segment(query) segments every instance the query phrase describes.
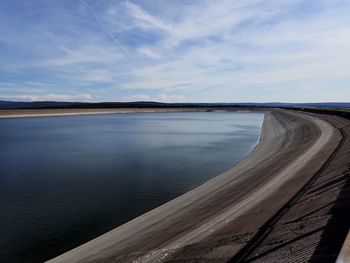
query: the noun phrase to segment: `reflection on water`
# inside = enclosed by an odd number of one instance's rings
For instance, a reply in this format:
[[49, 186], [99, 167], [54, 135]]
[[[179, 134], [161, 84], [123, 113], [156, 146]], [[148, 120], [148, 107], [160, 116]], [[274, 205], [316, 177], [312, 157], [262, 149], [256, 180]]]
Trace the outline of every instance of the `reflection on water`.
[[83, 116], [6, 119], [0, 120], [0, 255], [2, 262], [40, 262], [72, 248], [184, 193], [229, 168], [251, 151], [258, 141], [263, 115], [256, 113], [223, 113], [143, 113]]

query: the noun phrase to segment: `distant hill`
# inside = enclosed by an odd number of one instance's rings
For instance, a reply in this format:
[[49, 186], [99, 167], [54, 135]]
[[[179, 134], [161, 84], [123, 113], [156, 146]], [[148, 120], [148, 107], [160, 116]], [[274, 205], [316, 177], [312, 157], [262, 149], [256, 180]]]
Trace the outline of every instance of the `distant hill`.
[[350, 108], [350, 103], [338, 102], [305, 103], [282, 103], [278, 102], [260, 103], [166, 103], [145, 101], [131, 102], [101, 102], [97, 103], [75, 102], [67, 102], [45, 101], [32, 102], [0, 101], [0, 109], [47, 109], [70, 108], [140, 108], [181, 107], [310, 107], [333, 108]]

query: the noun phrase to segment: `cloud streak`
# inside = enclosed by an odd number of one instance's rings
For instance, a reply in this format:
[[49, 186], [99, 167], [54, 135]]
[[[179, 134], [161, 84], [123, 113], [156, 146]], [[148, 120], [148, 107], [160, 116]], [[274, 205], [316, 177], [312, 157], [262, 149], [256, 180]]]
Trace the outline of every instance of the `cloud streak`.
[[88, 94], [79, 94], [75, 95], [61, 94], [56, 94], [50, 93], [52, 94], [38, 95], [24, 95], [6, 96], [4, 97], [0, 96], [0, 100], [7, 101], [7, 100], [16, 101], [31, 101], [29, 102], [38, 101], [51, 101], [72, 102], [91, 102], [92, 100], [92, 96]]
[[81, 1], [91, 12], [91, 13], [98, 24], [104, 33], [112, 39], [122, 50], [125, 54], [125, 55], [129, 56], [129, 53], [126, 47], [121, 44], [121, 43], [113, 34], [106, 30], [105, 25], [104, 27], [103, 23], [97, 14], [92, 6], [85, 0], [81, 0]]

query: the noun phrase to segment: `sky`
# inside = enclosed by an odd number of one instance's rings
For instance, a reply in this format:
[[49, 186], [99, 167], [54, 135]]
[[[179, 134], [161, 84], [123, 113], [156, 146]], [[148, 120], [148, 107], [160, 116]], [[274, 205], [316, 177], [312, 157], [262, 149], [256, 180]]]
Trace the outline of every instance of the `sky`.
[[0, 100], [33, 101], [146, 101], [179, 102], [318, 102], [334, 101], [345, 102], [350, 100], [350, 0], [342, 0], [180, 0], [0, 0]]

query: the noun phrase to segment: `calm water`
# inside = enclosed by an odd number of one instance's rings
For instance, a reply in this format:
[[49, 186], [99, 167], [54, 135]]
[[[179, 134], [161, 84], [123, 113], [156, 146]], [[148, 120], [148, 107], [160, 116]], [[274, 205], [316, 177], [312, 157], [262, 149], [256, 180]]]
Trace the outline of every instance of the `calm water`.
[[8, 119], [0, 119], [0, 262], [40, 262], [72, 248], [184, 193], [229, 168], [251, 151], [258, 141], [263, 115], [255, 113], [136, 113], [132, 114]]

